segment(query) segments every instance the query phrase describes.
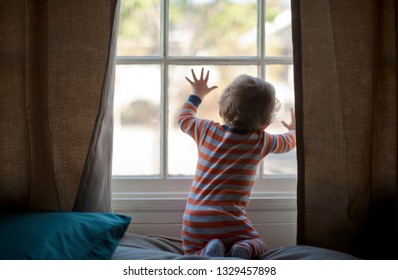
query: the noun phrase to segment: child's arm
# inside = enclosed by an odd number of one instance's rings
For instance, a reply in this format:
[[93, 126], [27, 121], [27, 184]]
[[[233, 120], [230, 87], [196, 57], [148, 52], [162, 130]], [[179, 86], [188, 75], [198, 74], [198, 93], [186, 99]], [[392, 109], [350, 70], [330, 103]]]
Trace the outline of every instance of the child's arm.
[[273, 135], [265, 132], [265, 141], [264, 146], [262, 152], [262, 157], [266, 156], [269, 153], [285, 153], [295, 148], [296, 146], [296, 136], [295, 129], [296, 123], [294, 110], [290, 108], [291, 116], [291, 120], [289, 124], [282, 120], [283, 127], [284, 126], [290, 131], [282, 134]]
[[202, 100], [206, 95], [218, 86], [208, 87], [207, 83], [209, 76], [209, 72], [207, 72], [206, 77], [203, 77], [203, 67], [202, 69], [200, 79], [197, 78], [193, 70], [191, 70], [193, 77], [193, 81], [186, 77], [187, 81], [191, 84], [193, 91], [192, 95], [190, 95], [188, 99], [184, 104], [178, 115], [177, 119], [177, 123], [183, 131], [194, 138], [198, 143], [200, 132], [205, 126], [204, 124], [210, 121], [198, 119], [195, 117], [197, 109], [200, 104]]

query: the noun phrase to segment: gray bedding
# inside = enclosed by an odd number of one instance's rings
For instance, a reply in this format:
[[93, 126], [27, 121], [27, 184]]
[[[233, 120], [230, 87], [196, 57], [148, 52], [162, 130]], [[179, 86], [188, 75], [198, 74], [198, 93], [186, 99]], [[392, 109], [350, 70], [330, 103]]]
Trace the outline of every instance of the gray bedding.
[[[175, 260], [202, 259], [207, 260], [216, 258], [193, 256], [184, 256], [183, 253], [180, 240], [166, 237], [156, 236], [146, 236], [129, 233], [126, 233], [119, 244], [113, 255], [112, 259], [117, 260]], [[356, 259], [355, 257], [339, 252], [326, 249], [308, 246], [288, 246], [270, 250], [262, 255], [257, 259], [268, 260], [345, 260]], [[225, 258], [217, 258], [220, 259], [227, 259]]]

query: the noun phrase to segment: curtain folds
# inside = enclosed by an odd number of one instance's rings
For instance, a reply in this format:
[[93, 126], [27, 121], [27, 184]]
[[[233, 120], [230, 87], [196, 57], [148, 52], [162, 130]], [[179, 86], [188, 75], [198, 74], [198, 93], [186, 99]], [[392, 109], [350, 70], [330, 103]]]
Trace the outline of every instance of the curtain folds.
[[350, 253], [363, 258], [377, 259], [398, 258], [397, 187], [397, 38], [396, 0], [375, 1], [371, 0], [358, 1], [350, 0], [316, 1], [292, 1], [292, 14], [298, 147], [298, 243], [324, 247]]
[[110, 211], [110, 191], [112, 136], [113, 78], [115, 50], [115, 37], [117, 32], [118, 0], [85, 1], [39, 0], [0, 0], [0, 128], [2, 132], [0, 136], [0, 211], [33, 211], [44, 210], [67, 211]]

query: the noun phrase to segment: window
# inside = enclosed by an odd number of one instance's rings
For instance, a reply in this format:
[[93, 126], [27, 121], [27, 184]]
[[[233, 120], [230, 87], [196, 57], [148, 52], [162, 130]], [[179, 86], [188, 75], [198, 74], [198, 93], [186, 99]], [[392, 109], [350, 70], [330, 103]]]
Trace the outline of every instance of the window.
[[[220, 86], [206, 98], [198, 110], [198, 116], [222, 122], [218, 115], [218, 99], [224, 87], [238, 75], [244, 73], [265, 79], [274, 84], [282, 106], [273, 125], [267, 129], [272, 133], [286, 131], [279, 120], [290, 120], [289, 108], [294, 107], [292, 52], [290, 14], [290, 0], [122, 0], [118, 42], [115, 89], [114, 116], [113, 189], [117, 191], [144, 193], [159, 192], [176, 193], [189, 191], [192, 176], [195, 171], [196, 157], [196, 147], [192, 139], [182, 132], [176, 124], [176, 116], [180, 108], [190, 94], [190, 87], [184, 77], [189, 76], [191, 67], [197, 71], [203, 67], [211, 71], [209, 85]], [[296, 171], [296, 150], [282, 155], [269, 155], [261, 164], [258, 171], [254, 192], [280, 191], [292, 191], [295, 185]]]

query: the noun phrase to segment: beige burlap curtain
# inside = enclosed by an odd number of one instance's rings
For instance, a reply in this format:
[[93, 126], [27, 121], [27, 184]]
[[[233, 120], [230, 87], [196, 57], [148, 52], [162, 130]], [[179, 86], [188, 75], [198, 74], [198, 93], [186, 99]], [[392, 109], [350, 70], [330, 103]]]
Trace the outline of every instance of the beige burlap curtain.
[[118, 0], [0, 0], [0, 174], [0, 211], [30, 211], [45, 210], [68, 211], [110, 211], [110, 192], [112, 137], [113, 78], [114, 58], [118, 13]]
[[350, 253], [363, 258], [376, 259], [398, 258], [397, 185], [397, 60], [396, 0], [340, 0], [320, 1], [304, 0], [300, 1], [292, 0], [292, 12], [295, 76], [298, 146], [298, 243], [329, 248]]

